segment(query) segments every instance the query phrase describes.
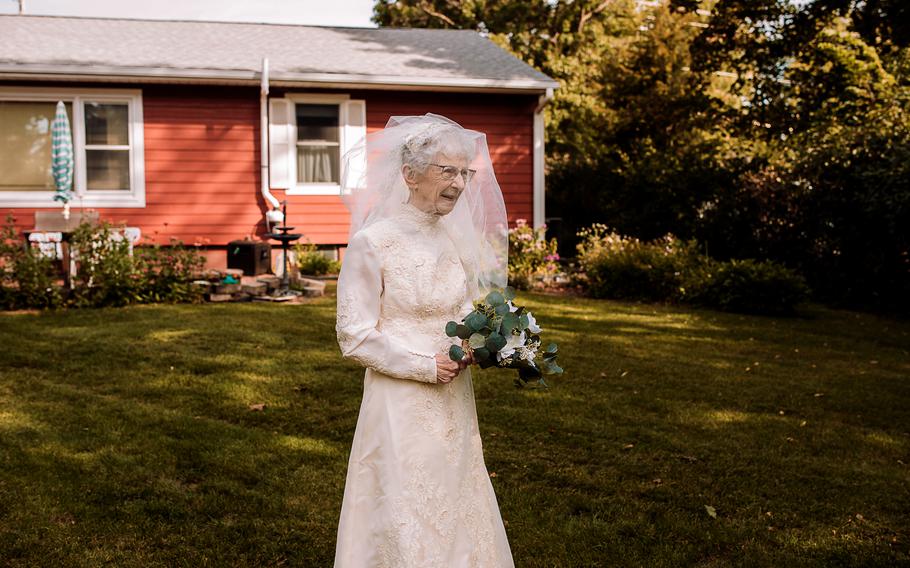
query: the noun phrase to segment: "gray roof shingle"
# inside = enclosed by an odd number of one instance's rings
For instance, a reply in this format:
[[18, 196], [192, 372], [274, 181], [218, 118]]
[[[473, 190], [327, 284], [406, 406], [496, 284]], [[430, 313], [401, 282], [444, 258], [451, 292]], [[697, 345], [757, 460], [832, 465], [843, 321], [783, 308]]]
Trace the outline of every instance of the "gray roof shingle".
[[262, 59], [268, 57], [270, 82], [277, 84], [388, 86], [461, 90], [516, 90], [536, 93], [558, 86], [554, 81], [473, 31], [461, 30], [338, 28], [271, 24], [0, 15], [0, 78], [65, 75], [150, 79], [165, 81], [259, 82]]

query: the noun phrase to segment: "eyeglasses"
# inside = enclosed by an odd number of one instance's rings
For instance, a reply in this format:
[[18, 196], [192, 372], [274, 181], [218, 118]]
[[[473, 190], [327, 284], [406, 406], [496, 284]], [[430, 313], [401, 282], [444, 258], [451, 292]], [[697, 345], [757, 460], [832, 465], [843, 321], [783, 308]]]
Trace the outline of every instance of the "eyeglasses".
[[441, 169], [442, 178], [446, 180], [453, 180], [459, 173], [463, 178], [466, 184], [471, 181], [472, 177], [476, 174], [476, 170], [472, 169], [460, 169], [454, 166], [437, 164], [431, 163], [430, 165], [437, 167]]

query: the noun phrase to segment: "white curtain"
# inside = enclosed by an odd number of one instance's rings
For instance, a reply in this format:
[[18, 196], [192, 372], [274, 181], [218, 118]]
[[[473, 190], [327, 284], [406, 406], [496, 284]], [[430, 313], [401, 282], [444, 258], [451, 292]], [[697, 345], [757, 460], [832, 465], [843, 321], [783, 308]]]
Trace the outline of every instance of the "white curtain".
[[337, 182], [333, 158], [337, 157], [338, 148], [333, 146], [326, 147], [312, 146], [298, 147], [297, 172], [297, 182], [302, 183], [328, 183]]

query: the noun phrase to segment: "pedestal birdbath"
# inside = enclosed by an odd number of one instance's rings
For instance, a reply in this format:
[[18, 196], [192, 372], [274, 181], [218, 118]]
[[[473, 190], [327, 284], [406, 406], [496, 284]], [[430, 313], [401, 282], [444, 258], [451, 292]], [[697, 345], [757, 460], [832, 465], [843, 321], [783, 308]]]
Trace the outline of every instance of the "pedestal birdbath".
[[299, 296], [301, 292], [289, 290], [289, 278], [288, 255], [290, 243], [299, 240], [303, 234], [289, 233], [296, 228], [287, 224], [287, 202], [283, 200], [282, 205], [283, 218], [282, 225], [273, 227], [274, 232], [268, 233], [264, 236], [270, 239], [280, 241], [283, 254], [283, 271], [279, 288], [276, 292], [276, 296]]

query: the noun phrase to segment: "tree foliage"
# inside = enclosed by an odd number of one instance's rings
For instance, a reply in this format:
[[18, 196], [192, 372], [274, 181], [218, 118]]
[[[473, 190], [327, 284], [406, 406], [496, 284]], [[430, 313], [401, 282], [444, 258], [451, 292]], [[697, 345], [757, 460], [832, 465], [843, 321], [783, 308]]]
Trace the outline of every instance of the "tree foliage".
[[626, 234], [649, 240], [666, 233], [699, 240], [717, 258], [768, 258], [804, 270], [813, 288], [825, 299], [908, 309], [910, 301], [910, 245], [905, 227], [910, 225], [910, 144], [910, 37], [908, 3], [898, 0], [717, 0], [603, 1], [409, 0], [375, 3], [374, 19], [379, 25], [475, 29], [561, 83], [547, 112], [548, 214], [562, 219], [564, 253], [572, 250], [575, 229], [601, 221]]

